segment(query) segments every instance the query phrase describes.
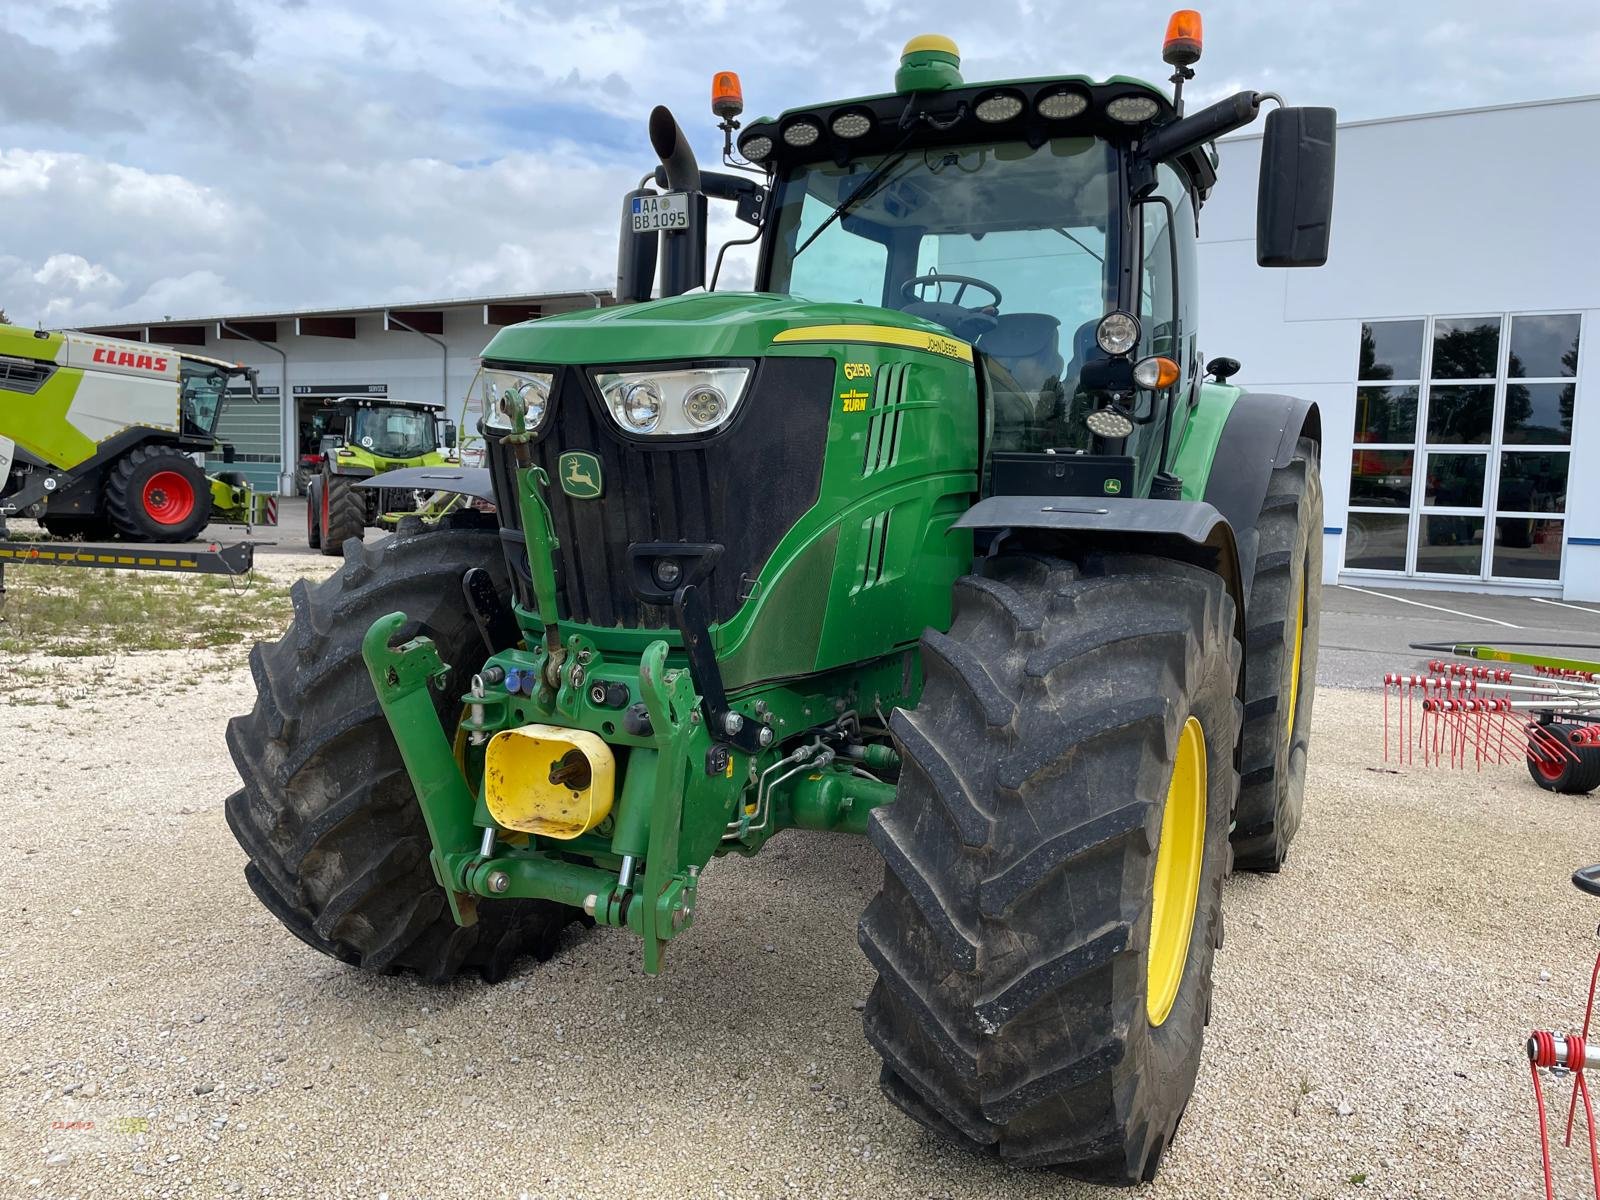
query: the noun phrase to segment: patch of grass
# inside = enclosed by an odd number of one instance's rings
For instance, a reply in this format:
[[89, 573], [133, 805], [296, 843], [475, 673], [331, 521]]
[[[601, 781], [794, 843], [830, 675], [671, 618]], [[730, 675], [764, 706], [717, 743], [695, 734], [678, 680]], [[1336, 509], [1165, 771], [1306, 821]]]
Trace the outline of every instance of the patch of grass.
[[218, 648], [245, 645], [279, 635], [292, 615], [287, 586], [269, 583], [259, 577], [243, 580], [207, 575], [196, 576], [37, 566], [8, 569], [6, 605], [0, 612], [0, 654], [25, 653], [71, 658], [138, 651]]

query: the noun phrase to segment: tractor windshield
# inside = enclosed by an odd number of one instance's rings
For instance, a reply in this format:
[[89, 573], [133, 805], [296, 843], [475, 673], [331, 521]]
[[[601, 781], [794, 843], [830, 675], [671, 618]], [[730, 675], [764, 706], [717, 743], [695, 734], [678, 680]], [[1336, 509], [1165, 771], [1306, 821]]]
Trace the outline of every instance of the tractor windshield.
[[[778, 182], [776, 230], [767, 267], [767, 289], [815, 300], [854, 302], [897, 309], [936, 321], [982, 350], [994, 401], [994, 446], [1004, 450], [1088, 444], [1081, 421], [1068, 420], [1084, 358], [1093, 350], [1094, 325], [1116, 302], [1117, 159], [1113, 146], [1096, 138], [1056, 138], [1034, 147], [1018, 142], [921, 149], [796, 166]], [[843, 214], [829, 220], [836, 206], [848, 202]]]
[[387, 406], [359, 407], [354, 420], [354, 443], [378, 455], [393, 458], [412, 458], [433, 452], [437, 447], [435, 414], [428, 410]]
[[181, 409], [185, 422], [191, 425], [202, 435], [209, 436], [213, 434], [222, 407], [231, 373], [224, 368], [186, 358], [181, 365]]

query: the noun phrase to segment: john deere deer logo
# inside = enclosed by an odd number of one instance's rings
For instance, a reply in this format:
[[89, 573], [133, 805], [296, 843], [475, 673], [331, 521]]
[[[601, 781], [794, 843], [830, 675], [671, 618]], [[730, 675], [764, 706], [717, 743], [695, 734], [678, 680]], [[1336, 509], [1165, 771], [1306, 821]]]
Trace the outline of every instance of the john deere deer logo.
[[576, 499], [591, 499], [600, 497], [603, 490], [603, 480], [601, 466], [596, 456], [587, 452], [574, 451], [563, 453], [558, 461], [559, 480], [564, 493]]

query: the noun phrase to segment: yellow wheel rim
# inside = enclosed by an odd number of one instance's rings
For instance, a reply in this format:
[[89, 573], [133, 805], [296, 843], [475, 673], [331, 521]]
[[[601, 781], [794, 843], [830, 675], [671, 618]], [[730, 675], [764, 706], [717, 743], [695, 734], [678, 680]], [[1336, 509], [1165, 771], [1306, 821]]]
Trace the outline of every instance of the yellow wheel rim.
[[1296, 612], [1292, 655], [1291, 676], [1289, 684], [1289, 698], [1286, 713], [1285, 740], [1291, 738], [1294, 732], [1298, 698], [1301, 680], [1301, 665], [1305, 624], [1306, 590], [1310, 581], [1303, 579]]
[[1153, 902], [1147, 966], [1146, 1012], [1151, 1026], [1160, 1026], [1169, 1016], [1179, 993], [1193, 930], [1204, 851], [1207, 775], [1204, 732], [1198, 719], [1190, 715], [1180, 734], [1174, 767], [1165, 802], [1153, 882]]

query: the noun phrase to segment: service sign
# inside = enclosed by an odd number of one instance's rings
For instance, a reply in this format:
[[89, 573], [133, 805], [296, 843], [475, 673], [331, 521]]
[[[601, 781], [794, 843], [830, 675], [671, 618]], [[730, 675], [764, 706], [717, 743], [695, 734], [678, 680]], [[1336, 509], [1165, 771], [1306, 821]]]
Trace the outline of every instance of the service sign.
[[685, 192], [670, 192], [658, 195], [637, 196], [632, 199], [632, 232], [670, 231], [687, 229], [689, 222], [689, 195]]

